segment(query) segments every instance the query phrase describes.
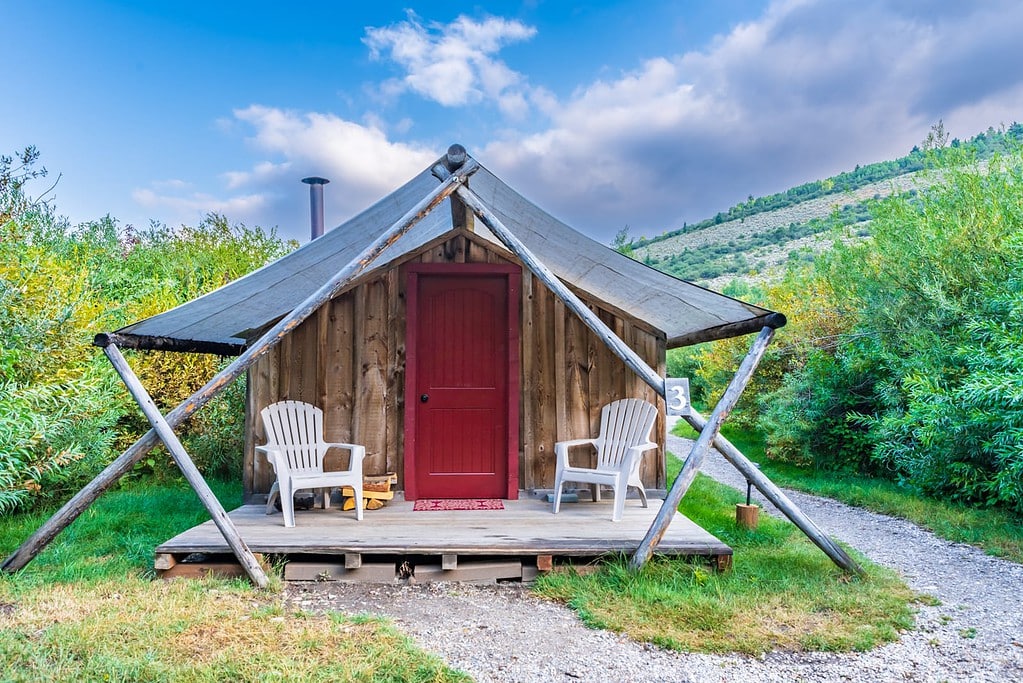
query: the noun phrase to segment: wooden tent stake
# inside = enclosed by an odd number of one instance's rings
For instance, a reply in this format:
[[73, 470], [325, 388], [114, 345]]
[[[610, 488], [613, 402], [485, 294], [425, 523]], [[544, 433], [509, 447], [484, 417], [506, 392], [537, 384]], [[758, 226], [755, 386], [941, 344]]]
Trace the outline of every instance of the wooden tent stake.
[[[664, 380], [605, 324], [526, 247], [480, 199], [469, 187], [460, 186], [455, 194], [474, 212], [494, 235], [519, 258], [528, 269], [540, 280], [598, 336], [614, 353], [663, 399], [665, 395]], [[780, 510], [841, 568], [858, 573], [863, 573], [858, 565], [839, 547], [835, 544], [778, 489], [766, 476], [761, 473], [733, 446], [715, 433], [712, 442], [720, 448], [725, 444], [730, 448], [730, 461], [745, 474], [750, 470], [756, 474], [748, 477], [761, 492], [778, 506]], [[670, 521], [678, 503], [668, 507], [666, 500], [659, 515]], [[758, 338], [766, 337], [762, 344], [761, 355], [769, 342], [771, 327], [765, 327]], [[706, 423], [699, 427], [692, 417], [686, 419], [703, 435]], [[699, 462], [695, 462], [691, 476], [695, 477]], [[750, 369], [751, 375], [759, 360], [759, 356]], [[667, 527], [667, 523], [658, 536], [662, 536]], [[755, 341], [754, 349], [760, 345]]]
[[[164, 417], [171, 429], [178, 426], [241, 375], [261, 356], [278, 344], [282, 339], [324, 303], [359, 276], [372, 261], [458, 188], [463, 180], [478, 169], [478, 164], [470, 158], [465, 164], [426, 196], [335, 275], [262, 336], [228, 366]], [[151, 429], [117, 458], [61, 508], [0, 565], [1, 570], [12, 573], [21, 570], [103, 493], [126, 473], [158, 443], [156, 429]], [[103, 347], [108, 343], [107, 335], [97, 335], [96, 344]]]
[[144, 414], [174, 459], [185, 478], [196, 493], [252, 582], [260, 588], [265, 588], [268, 584], [267, 576], [240, 535], [236, 527], [197, 468], [185, 449], [116, 345], [112, 344], [104, 347], [104, 352]]

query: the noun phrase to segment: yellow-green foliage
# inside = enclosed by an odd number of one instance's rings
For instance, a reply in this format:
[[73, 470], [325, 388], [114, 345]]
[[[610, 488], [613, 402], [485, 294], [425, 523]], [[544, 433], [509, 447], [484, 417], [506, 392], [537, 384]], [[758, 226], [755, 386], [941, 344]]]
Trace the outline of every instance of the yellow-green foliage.
[[[806, 353], [814, 348], [832, 348], [850, 323], [836, 306], [832, 289], [827, 279], [817, 274], [809, 264], [794, 264], [780, 281], [767, 284], [759, 289], [742, 287], [741, 291], [726, 288], [724, 293], [739, 296], [745, 300], [767, 306], [786, 315], [787, 324], [775, 332], [775, 337], [744, 395], [732, 421], [748, 425], [755, 424], [759, 411], [759, 398], [778, 389], [785, 375], [805, 362]], [[713, 405], [729, 382], [749, 349], [753, 337], [743, 336], [700, 345], [693, 350], [681, 349], [669, 352], [669, 370], [671, 370], [671, 354], [688, 354], [691, 366], [688, 370], [699, 374], [695, 381], [703, 393], [696, 399]]]
[[[230, 281], [294, 248], [273, 233], [231, 224], [223, 217], [211, 214], [196, 227], [153, 226], [142, 231], [120, 226], [110, 217], [72, 227], [47, 204], [33, 201], [24, 194], [24, 183], [41, 173], [31, 170], [37, 156], [22, 156], [23, 166], [15, 172], [11, 157], [0, 157], [0, 335], [0, 513], [42, 498], [62, 497], [111, 458], [111, 451], [148, 429], [98, 349], [90, 345], [94, 335], [161, 312]], [[139, 353], [130, 359], [157, 402], [166, 408], [175, 405], [217, 371], [219, 359], [207, 356]], [[217, 419], [194, 422], [190, 436], [200, 438], [233, 421], [231, 411], [220, 411]], [[216, 448], [210, 458], [199, 452], [197, 459], [223, 464], [225, 455]], [[215, 439], [202, 442], [215, 447]], [[234, 391], [235, 408], [240, 396]]]

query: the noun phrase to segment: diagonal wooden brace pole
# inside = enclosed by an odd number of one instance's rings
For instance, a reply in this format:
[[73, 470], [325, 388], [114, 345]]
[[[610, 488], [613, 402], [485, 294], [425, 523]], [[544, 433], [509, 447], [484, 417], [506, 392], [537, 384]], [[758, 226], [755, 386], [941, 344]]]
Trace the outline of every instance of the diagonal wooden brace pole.
[[623, 341], [541, 261], [502, 222], [468, 186], [458, 187], [456, 194], [481, 220], [494, 235], [525, 264], [527, 268], [559, 298], [615, 354], [663, 399], [665, 394], [664, 379], [643, 360], [636, 352]]
[[669, 526], [681, 500], [693, 482], [723, 423], [740, 398], [774, 335], [774, 329], [765, 326], [753, 343], [749, 351], [716, 406], [664, 500], [658, 513], [639, 546], [630, 559], [630, 569], [637, 570], [647, 562]]
[[665, 532], [673, 514], [685, 493], [691, 485], [712, 444], [791, 521], [837, 565], [847, 571], [862, 575], [864, 571], [843, 549], [836, 544], [773, 483], [734, 446], [720, 435], [720, 428], [737, 401], [760, 361], [773, 335], [773, 329], [764, 327], [708, 420], [694, 412], [684, 417], [700, 434], [644, 540], [630, 560], [630, 567], [637, 569], [645, 563]]
[[268, 586], [268, 578], [259, 563], [242, 538], [233, 522], [197, 468], [180, 441], [155, 404], [152, 399], [115, 344], [104, 346], [104, 352], [163, 443], [171, 454], [185, 478], [196, 493], [252, 582], [260, 588]]
[[[663, 399], [665, 395], [664, 380], [632, 349], [626, 344], [536, 257], [502, 222], [468, 186], [458, 187], [457, 195], [481, 220], [495, 236], [513, 252], [533, 274], [563, 301], [599, 339]], [[863, 573], [857, 564], [792, 503], [733, 446], [730, 451], [738, 455], [733, 464], [741, 459], [749, 466], [744, 469], [737, 465], [745, 473], [747, 469], [757, 473], [749, 479], [773, 502], [782, 500], [784, 507], [778, 506], [789, 518], [839, 566], [847, 570]], [[773, 333], [770, 327], [765, 327], [755, 343], [763, 342], [755, 361], [747, 355], [747, 360], [752, 362], [749, 373], [753, 372]], [[659, 516], [664, 515], [666, 524], [657, 537], [658, 542], [678, 505], [677, 500], [673, 506], [663, 505]], [[716, 433], [708, 442], [718, 444], [724, 441]], [[700, 463], [694, 460], [692, 471], [693, 478]], [[706, 426], [701, 427], [694, 425], [702, 436]], [[747, 376], [742, 386], [750, 380]], [[678, 500], [686, 492], [682, 490]], [[646, 552], [651, 552], [655, 543]], [[701, 463], [705, 453], [699, 459]]]
[[[664, 380], [632, 349], [626, 344], [536, 257], [502, 222], [468, 186], [458, 187], [457, 195], [481, 220], [495, 236], [513, 252], [533, 274], [563, 301], [599, 339], [663, 399], [665, 395]], [[790, 501], [733, 446], [729, 443], [732, 463], [744, 473], [751, 471], [756, 474], [748, 478], [799, 528], [839, 566], [847, 570], [863, 573], [857, 564]], [[749, 372], [751, 376], [773, 333], [770, 327], [765, 327], [750, 353], [759, 348], [759, 353], [754, 362], [749, 355], [746, 360], [752, 363]], [[661, 515], [665, 517], [665, 526], [656, 537], [659, 542], [678, 504], [677, 500], [673, 506], [662, 505]], [[691, 465], [691, 477], [695, 477], [696, 472], [707, 451]], [[727, 442], [715, 433], [711, 440], [716, 446]], [[698, 426], [690, 421], [702, 436], [707, 426]], [[691, 479], [678, 496], [679, 501], [691, 483]], [[747, 376], [742, 387], [750, 380]], [[647, 552], [652, 552], [654, 542]]]
[[[734, 445], [719, 434], [714, 437], [713, 445], [726, 459], [773, 504], [837, 565], [843, 569], [861, 575], [865, 574], [863, 569], [838, 545], [829, 537], [767, 477]], [[683, 417], [693, 428], [702, 433], [709, 421], [693, 409], [689, 414]]]
[[[257, 359], [275, 346], [289, 333], [317, 309], [360, 275], [376, 257], [455, 191], [464, 179], [478, 169], [478, 164], [470, 158], [466, 163], [386, 230], [354, 259], [255, 342], [227, 367], [165, 416], [166, 423], [173, 428], [182, 423], [247, 370]], [[155, 430], [150, 430], [125, 451], [63, 506], [0, 565], [1, 570], [12, 573], [21, 570], [105, 491], [123, 476], [160, 441]], [[97, 335], [96, 345], [105, 346], [109, 341], [108, 335]]]

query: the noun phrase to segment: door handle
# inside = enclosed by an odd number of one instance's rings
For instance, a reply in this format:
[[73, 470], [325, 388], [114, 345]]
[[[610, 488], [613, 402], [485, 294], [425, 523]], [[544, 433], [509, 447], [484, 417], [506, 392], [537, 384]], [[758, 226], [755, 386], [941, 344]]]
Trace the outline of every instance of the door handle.
[[429, 398], [429, 394], [423, 393], [425, 394], [421, 394], [420, 399], [421, 402], [424, 403], [428, 402]]

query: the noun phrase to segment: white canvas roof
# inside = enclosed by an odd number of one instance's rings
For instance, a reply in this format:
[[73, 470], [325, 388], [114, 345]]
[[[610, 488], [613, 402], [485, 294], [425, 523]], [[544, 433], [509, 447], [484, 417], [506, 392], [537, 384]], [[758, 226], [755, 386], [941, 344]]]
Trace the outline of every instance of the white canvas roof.
[[[784, 324], [784, 316], [677, 279], [633, 260], [581, 234], [524, 198], [482, 166], [470, 177], [469, 186], [515, 235], [562, 281], [596, 299], [626, 312], [665, 333], [669, 348], [759, 331], [763, 326], [778, 327]], [[220, 347], [239, 351], [263, 329], [283, 317], [360, 254], [380, 234], [399, 219], [441, 182], [428, 168], [365, 211], [291, 253], [212, 292], [163, 313], [120, 329], [116, 333], [137, 348], [186, 348], [190, 345], [201, 351]], [[450, 199], [439, 205], [380, 255], [368, 272], [380, 269], [453, 229]], [[498, 241], [478, 222], [476, 233], [492, 241]]]

